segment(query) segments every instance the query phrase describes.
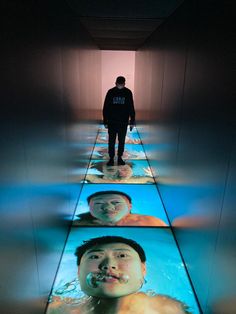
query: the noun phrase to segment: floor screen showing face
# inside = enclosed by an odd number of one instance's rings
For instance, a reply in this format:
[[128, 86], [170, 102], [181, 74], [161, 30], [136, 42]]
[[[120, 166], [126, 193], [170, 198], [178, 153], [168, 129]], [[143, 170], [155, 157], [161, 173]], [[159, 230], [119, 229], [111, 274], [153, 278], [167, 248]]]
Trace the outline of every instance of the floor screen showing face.
[[155, 185], [138, 185], [134, 184], [126, 185], [122, 184], [118, 185], [102, 184], [87, 184], [83, 186], [82, 191], [75, 215], [73, 225], [76, 226], [108, 225], [113, 226], [115, 225], [120, 226], [168, 226], [168, 220], [164, 210]]
[[85, 178], [86, 182], [91, 183], [113, 183], [118, 184], [122, 183], [147, 184], [154, 184], [154, 180], [152, 176], [151, 170], [147, 161], [145, 160], [137, 160], [127, 161], [125, 165], [117, 166], [119, 165], [109, 166], [106, 165], [107, 161], [100, 160], [96, 160], [91, 162]]
[[[159, 313], [163, 314], [186, 313], [199, 313], [198, 306], [182, 260], [175, 242], [164, 207], [162, 203], [147, 159], [137, 129], [127, 132], [126, 141], [123, 157], [125, 164], [121, 165], [117, 163], [117, 158], [114, 159], [114, 165], [106, 165], [109, 159], [108, 148], [108, 133], [104, 126], [100, 126], [96, 143], [91, 152], [89, 164], [85, 178], [79, 181], [83, 185], [79, 200], [74, 215], [71, 229], [61, 261], [49, 301], [47, 314], [109, 314], [131, 313], [142, 314]], [[88, 152], [91, 148], [91, 144], [84, 144], [81, 159], [88, 157]], [[116, 142], [115, 151], [118, 149]], [[78, 167], [78, 179], [80, 171]]]
[[[141, 306], [144, 296], [147, 303], [150, 298], [150, 306], [157, 310], [163, 294], [169, 297], [170, 306], [175, 306], [173, 298], [181, 301], [181, 306], [185, 304], [189, 307], [190, 312], [198, 313], [197, 305], [182, 262], [169, 228], [82, 228], [72, 228], [56, 279], [51, 298], [51, 303], [49, 308], [62, 307], [73, 309], [77, 306], [80, 310], [87, 302], [88, 308], [90, 298], [117, 298], [125, 296], [134, 297], [135, 302]], [[74, 255], [77, 249], [77, 256]]]

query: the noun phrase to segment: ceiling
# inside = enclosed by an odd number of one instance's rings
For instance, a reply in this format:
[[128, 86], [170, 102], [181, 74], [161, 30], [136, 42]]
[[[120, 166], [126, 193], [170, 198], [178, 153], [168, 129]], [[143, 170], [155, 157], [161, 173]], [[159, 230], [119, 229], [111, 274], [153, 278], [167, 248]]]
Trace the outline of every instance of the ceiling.
[[136, 50], [141, 47], [147, 38], [170, 16], [183, 1], [184, 0], [122, 0], [118, 1], [112, 0], [65, 0], [72, 10], [74, 14], [78, 17], [80, 21], [90, 34], [100, 49], [105, 50]]

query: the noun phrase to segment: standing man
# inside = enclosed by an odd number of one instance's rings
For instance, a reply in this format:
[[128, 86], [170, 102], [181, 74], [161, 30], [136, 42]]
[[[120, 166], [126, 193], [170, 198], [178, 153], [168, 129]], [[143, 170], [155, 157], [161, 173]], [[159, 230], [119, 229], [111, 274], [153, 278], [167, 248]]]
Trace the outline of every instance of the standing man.
[[127, 129], [128, 124], [130, 124], [130, 132], [133, 128], [135, 123], [135, 113], [133, 101], [133, 96], [131, 90], [125, 87], [125, 78], [122, 76], [118, 76], [115, 83], [117, 85], [110, 90], [109, 89], [105, 98], [103, 110], [103, 121], [105, 128], [108, 128], [109, 141], [108, 146], [108, 151], [110, 159], [107, 165], [112, 166], [114, 165], [115, 147], [116, 137], [118, 134], [118, 165], [126, 165], [122, 158], [124, 150], [125, 140]]

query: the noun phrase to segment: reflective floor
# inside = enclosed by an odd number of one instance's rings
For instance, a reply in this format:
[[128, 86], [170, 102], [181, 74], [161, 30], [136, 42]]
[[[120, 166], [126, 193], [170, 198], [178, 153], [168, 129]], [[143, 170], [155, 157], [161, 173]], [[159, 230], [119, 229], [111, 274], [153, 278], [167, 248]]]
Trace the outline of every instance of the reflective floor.
[[[84, 180], [80, 181], [83, 185], [79, 200], [73, 220], [72, 226], [57, 274], [49, 301], [47, 314], [64, 313], [82, 313], [99, 313], [93, 308], [85, 307], [87, 303], [96, 298], [112, 298], [111, 293], [121, 293], [122, 297], [135, 295], [137, 299], [144, 296], [155, 303], [154, 308], [156, 313], [161, 295], [166, 295], [171, 307], [177, 299], [184, 308], [184, 303], [188, 308], [185, 313], [200, 313], [183, 263], [177, 247], [170, 227], [168, 218], [162, 205], [150, 167], [143, 150], [142, 143], [137, 130], [127, 132], [125, 151], [123, 157], [126, 163], [124, 166], [112, 166], [107, 166], [107, 130], [100, 126], [98, 132], [97, 141], [91, 152], [90, 163]], [[112, 241], [85, 247], [80, 256], [81, 249], [76, 249], [89, 240], [108, 236], [121, 238], [115, 245]], [[131, 245], [128, 241], [125, 245], [121, 239], [133, 240], [143, 249], [146, 256], [146, 263], [138, 248]], [[134, 277], [138, 277], [141, 269], [143, 280], [137, 287]], [[110, 267], [114, 270], [112, 272], [104, 271]], [[141, 311], [136, 313], [148, 313], [148, 309]], [[127, 265], [131, 264], [136, 266], [129, 269]], [[123, 249], [129, 252], [127, 254], [119, 251]], [[122, 248], [116, 246], [118, 242]], [[131, 309], [126, 311], [131, 314]], [[74, 255], [77, 250], [77, 257]], [[121, 313], [118, 309], [117, 313]]]

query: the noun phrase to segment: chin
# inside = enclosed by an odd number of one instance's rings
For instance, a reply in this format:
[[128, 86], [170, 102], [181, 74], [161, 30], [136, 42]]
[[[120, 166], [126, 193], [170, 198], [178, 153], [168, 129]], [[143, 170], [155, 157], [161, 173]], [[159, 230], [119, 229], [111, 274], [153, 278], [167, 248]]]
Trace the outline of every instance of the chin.
[[111, 217], [110, 219], [104, 218], [106, 219], [103, 218], [99, 220], [106, 222], [107, 223], [114, 223], [118, 222], [121, 218], [116, 217]]
[[114, 298], [120, 298], [126, 296], [130, 294], [132, 294], [132, 292], [122, 292], [124, 293], [120, 292], [114, 293], [109, 292], [105, 292], [103, 293], [102, 293], [96, 296], [96, 297], [101, 298], [114, 299], [112, 298], [116, 299]]
[[115, 219], [99, 219], [103, 222], [108, 223], [114, 223], [118, 221]]
[[111, 288], [113, 287], [107, 287], [104, 289], [100, 290], [99, 296], [97, 297], [106, 298], [119, 298], [134, 294], [135, 293], [140, 289], [136, 288], [136, 289], [133, 287], [117, 287], [117, 289]]

